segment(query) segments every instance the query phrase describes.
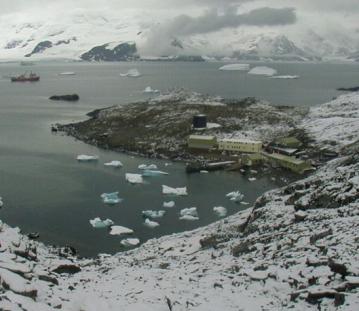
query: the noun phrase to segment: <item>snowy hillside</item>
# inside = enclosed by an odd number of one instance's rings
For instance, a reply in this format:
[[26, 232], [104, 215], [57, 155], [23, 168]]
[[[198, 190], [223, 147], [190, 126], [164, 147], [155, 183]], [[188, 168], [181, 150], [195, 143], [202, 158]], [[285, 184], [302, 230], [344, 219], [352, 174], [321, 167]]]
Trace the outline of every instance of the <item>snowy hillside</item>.
[[[337, 58], [357, 60], [358, 43], [348, 35], [335, 36], [334, 38], [325, 38], [312, 30], [308, 31], [294, 32], [279, 27], [269, 28], [250, 26], [243, 26], [236, 29], [231, 28], [200, 34], [178, 35], [174, 36], [157, 31], [158, 25], [164, 25], [171, 18], [170, 13], [153, 14], [145, 11], [122, 10], [118, 12], [107, 10], [97, 11], [82, 9], [75, 9], [67, 14], [60, 14], [54, 11], [48, 16], [34, 14], [16, 13], [5, 15], [0, 15], [0, 26], [2, 30], [0, 36], [0, 59], [2, 60], [64, 58], [73, 59], [80, 59], [83, 54], [96, 47], [101, 50], [102, 55], [108, 51], [117, 54], [112, 50], [121, 43], [134, 42], [136, 49], [136, 55], [130, 55], [129, 59], [139, 56], [143, 58], [166, 56], [201, 56], [221, 58], [225, 57], [248, 60], [265, 60], [308, 61]], [[127, 57], [117, 59], [108, 56], [106, 60], [126, 60]], [[101, 60], [101, 56], [93, 55], [89, 58]]]
[[[282, 188], [268, 192], [256, 200], [253, 207], [205, 227], [190, 232], [186, 232], [151, 240], [136, 249], [112, 256], [103, 254], [95, 259], [76, 259], [71, 248], [56, 250], [30, 240], [15, 229], [1, 223], [0, 282], [0, 310], [25, 311], [52, 310], [87, 311], [97, 310], [108, 311], [117, 310], [142, 311], [195, 311], [324, 310], [359, 310], [359, 267], [358, 244], [359, 204], [359, 142], [351, 143], [353, 137], [357, 137], [357, 128], [350, 126], [338, 136], [329, 135], [331, 140], [340, 140], [342, 148], [340, 157], [329, 162], [311, 176]], [[358, 115], [358, 93], [353, 93], [312, 110], [309, 115], [313, 138], [318, 138], [319, 131], [325, 129], [320, 121], [314, 130], [316, 117], [319, 122], [324, 116], [330, 118], [334, 128], [340, 129], [349, 114]]]

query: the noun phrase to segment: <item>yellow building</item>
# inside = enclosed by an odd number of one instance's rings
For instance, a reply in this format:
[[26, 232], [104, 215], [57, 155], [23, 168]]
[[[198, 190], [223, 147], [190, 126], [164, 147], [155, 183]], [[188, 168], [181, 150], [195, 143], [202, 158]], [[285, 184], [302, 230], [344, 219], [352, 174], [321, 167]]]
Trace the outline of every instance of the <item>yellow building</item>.
[[282, 167], [290, 170], [294, 172], [299, 174], [303, 174], [306, 171], [312, 169], [312, 168], [311, 164], [307, 161], [284, 155], [276, 153], [268, 154], [270, 153], [264, 153], [263, 151], [263, 154], [269, 161]]
[[188, 148], [197, 149], [205, 149], [207, 150], [215, 148], [217, 145], [217, 140], [215, 136], [199, 135], [190, 135], [187, 141], [188, 147]]
[[221, 150], [233, 152], [252, 153], [257, 153], [261, 152], [262, 148], [262, 142], [260, 141], [255, 141], [239, 139], [223, 139], [218, 141], [218, 149]]

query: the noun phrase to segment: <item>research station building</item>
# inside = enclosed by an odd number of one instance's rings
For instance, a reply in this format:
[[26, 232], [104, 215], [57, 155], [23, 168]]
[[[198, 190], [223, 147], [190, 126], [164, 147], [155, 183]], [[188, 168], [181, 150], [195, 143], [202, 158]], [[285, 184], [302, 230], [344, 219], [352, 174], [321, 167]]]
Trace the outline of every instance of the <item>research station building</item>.
[[260, 153], [262, 149], [262, 142], [260, 141], [256, 141], [237, 139], [222, 139], [218, 141], [218, 149], [221, 150], [232, 152], [251, 153]]
[[188, 138], [187, 145], [188, 143], [188, 148], [195, 149], [205, 149], [207, 150], [212, 149], [217, 147], [217, 140], [215, 136], [205, 135], [190, 135]]

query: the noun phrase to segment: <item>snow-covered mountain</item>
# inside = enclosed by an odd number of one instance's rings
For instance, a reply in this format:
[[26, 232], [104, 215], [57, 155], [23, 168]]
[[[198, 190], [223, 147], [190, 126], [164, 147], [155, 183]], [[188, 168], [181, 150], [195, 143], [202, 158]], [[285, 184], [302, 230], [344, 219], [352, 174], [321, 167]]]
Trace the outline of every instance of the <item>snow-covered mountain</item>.
[[125, 61], [139, 58], [168, 57], [172, 59], [199, 60], [199, 56], [221, 59], [225, 57], [243, 60], [304, 61], [316, 61], [337, 58], [358, 61], [358, 55], [359, 45], [347, 35], [335, 36], [335, 40], [322, 36], [312, 30], [293, 33], [281, 28], [240, 27], [236, 29], [223, 29], [219, 31], [202, 34], [175, 36], [164, 36], [160, 33], [155, 32], [156, 27], [170, 17], [166, 16], [155, 17], [143, 12], [125, 10], [119, 14], [109, 11], [93, 11], [82, 9], [77, 9], [65, 15], [56, 15], [52, 17], [18, 13], [0, 16], [0, 26], [2, 30], [0, 36], [0, 60], [30, 59], [30, 60], [59, 58], [104, 61]]

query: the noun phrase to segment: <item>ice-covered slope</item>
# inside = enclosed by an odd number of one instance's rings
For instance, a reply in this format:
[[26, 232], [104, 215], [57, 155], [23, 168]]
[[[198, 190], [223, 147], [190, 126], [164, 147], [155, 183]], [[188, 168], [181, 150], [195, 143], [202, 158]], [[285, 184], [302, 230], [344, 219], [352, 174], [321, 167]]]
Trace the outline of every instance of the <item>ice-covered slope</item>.
[[[347, 58], [351, 55], [353, 60], [357, 60], [355, 52], [359, 49], [358, 40], [346, 34], [338, 34], [332, 38], [327, 38], [312, 31], [291, 31], [282, 27], [266, 27], [242, 26], [236, 29], [231, 28], [200, 34], [177, 35], [165, 34], [155, 31], [157, 25], [165, 25], [173, 16], [173, 12], [135, 11], [127, 9], [116, 11], [105, 8], [101, 10], [81, 9], [77, 8], [64, 13], [55, 11], [50, 11], [45, 14], [27, 12], [0, 15], [0, 60], [24, 59], [26, 54], [31, 59], [63, 58], [80, 59], [81, 55], [96, 47], [101, 47], [107, 44], [106, 50], [110, 50], [121, 43], [135, 42], [138, 54], [143, 57], [176, 56], [187, 56], [230, 57], [249, 60], [271, 60], [308, 61], [332, 58]], [[102, 54], [107, 51], [102, 50]]]

